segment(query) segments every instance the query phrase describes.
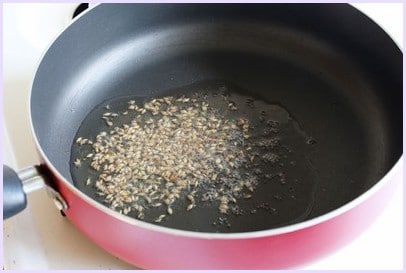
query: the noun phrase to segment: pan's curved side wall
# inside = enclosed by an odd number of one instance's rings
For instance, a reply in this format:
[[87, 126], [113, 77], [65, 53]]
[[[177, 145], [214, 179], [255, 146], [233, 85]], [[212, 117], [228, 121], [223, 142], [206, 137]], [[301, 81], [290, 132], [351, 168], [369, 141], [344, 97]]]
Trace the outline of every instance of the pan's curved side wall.
[[161, 232], [135, 225], [112, 216], [94, 206], [82, 198], [59, 178], [54, 177], [56, 187], [66, 200], [69, 207], [65, 212], [68, 218], [85, 234], [97, 244], [112, 254], [139, 267], [147, 269], [274, 269], [295, 268], [314, 261], [342, 247], [361, 234], [380, 214], [402, 178], [401, 160], [392, 171], [392, 176], [384, 178], [379, 186], [366, 193], [367, 197], [363, 202], [339, 215], [303, 229], [277, 234], [262, 235], [258, 237], [251, 237], [253, 233], [249, 233], [247, 237], [242, 233], [240, 238], [216, 238], [192, 237], [187, 234], [183, 236], [177, 233]]

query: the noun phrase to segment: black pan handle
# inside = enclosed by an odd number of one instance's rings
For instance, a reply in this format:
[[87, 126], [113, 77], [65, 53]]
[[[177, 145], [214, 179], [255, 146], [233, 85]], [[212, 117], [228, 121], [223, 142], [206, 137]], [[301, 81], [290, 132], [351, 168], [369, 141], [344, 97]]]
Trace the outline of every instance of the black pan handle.
[[11, 168], [3, 164], [3, 220], [8, 218], [17, 214], [26, 208], [27, 204], [27, 198], [23, 188], [23, 183], [21, 179], [15, 171]]
[[45, 187], [48, 191], [49, 195], [55, 199], [54, 195], [55, 196], [59, 197], [59, 194], [51, 188], [46, 186], [45, 180], [45, 176], [40, 172], [40, 167], [36, 166], [31, 166], [21, 170], [17, 172], [11, 168], [3, 164], [3, 220], [8, 218], [17, 214], [26, 208], [27, 204], [27, 194], [31, 192]]

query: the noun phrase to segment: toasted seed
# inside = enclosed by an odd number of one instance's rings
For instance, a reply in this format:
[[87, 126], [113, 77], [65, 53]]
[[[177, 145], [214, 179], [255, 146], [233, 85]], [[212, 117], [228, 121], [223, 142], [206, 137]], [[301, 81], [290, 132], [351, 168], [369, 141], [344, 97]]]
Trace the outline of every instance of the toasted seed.
[[195, 207], [195, 204], [193, 203], [189, 204], [187, 207], [187, 211], [189, 211]]
[[190, 194], [188, 196], [187, 194], [187, 199], [191, 201], [192, 202], [194, 202], [194, 196]]
[[156, 220], [155, 218], [155, 222], [159, 223], [160, 222], [167, 216], [164, 214], [160, 215]]
[[74, 164], [76, 167], [80, 167], [81, 165], [81, 161], [78, 157], [74, 162]]
[[227, 204], [221, 204], [219, 207], [219, 211], [224, 214], [227, 213], [228, 209], [229, 208]]
[[245, 199], [249, 199], [253, 196], [250, 194], [244, 194], [243, 197]]
[[90, 144], [92, 142], [87, 139], [82, 139], [79, 144], [82, 145], [86, 144], [86, 143]]
[[238, 109], [235, 103], [234, 102], [230, 102], [228, 105], [229, 109], [233, 111], [239, 110]]

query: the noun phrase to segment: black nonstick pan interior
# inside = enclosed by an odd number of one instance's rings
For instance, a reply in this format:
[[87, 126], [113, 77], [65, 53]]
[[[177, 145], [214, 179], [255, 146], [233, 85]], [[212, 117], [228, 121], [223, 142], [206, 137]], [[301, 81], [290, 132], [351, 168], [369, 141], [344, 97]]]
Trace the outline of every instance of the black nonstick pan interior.
[[[214, 206], [201, 206], [188, 212], [174, 214], [161, 225], [188, 230], [214, 232], [243, 232], [283, 226], [315, 217], [335, 209], [360, 195], [381, 179], [401, 156], [402, 146], [402, 53], [384, 31], [355, 9], [344, 4], [234, 4], [230, 5], [216, 4], [105, 4], [95, 8], [80, 18], [60, 36], [47, 52], [36, 74], [31, 97], [31, 110], [35, 133], [44, 152], [64, 177], [92, 197], [93, 193], [81, 185], [87, 174], [71, 172], [72, 144], [80, 126], [87, 116], [98, 115], [97, 108], [106, 103], [119, 108], [122, 102], [130, 97], [149, 98], [172, 94], [191, 94], [197, 92], [214, 92], [225, 90], [235, 97], [244, 96], [254, 98], [259, 105], [267, 105], [280, 114], [290, 118], [280, 135], [282, 143], [293, 150], [284, 163], [273, 168], [274, 173], [284, 173], [285, 179], [282, 184], [278, 177], [260, 184], [252, 199], [240, 203], [245, 215], [229, 215], [223, 219]], [[95, 134], [103, 129], [104, 122], [92, 122], [83, 133]]]

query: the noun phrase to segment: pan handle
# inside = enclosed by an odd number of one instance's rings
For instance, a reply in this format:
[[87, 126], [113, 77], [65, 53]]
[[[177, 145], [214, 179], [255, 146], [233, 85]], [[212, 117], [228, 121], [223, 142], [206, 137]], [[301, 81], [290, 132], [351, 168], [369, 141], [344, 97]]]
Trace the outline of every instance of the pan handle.
[[17, 214], [26, 208], [27, 204], [27, 194], [33, 191], [44, 187], [45, 185], [44, 179], [42, 177], [39, 173], [36, 167], [29, 167], [18, 172], [18, 173], [11, 168], [3, 164], [3, 220], [8, 218]]

